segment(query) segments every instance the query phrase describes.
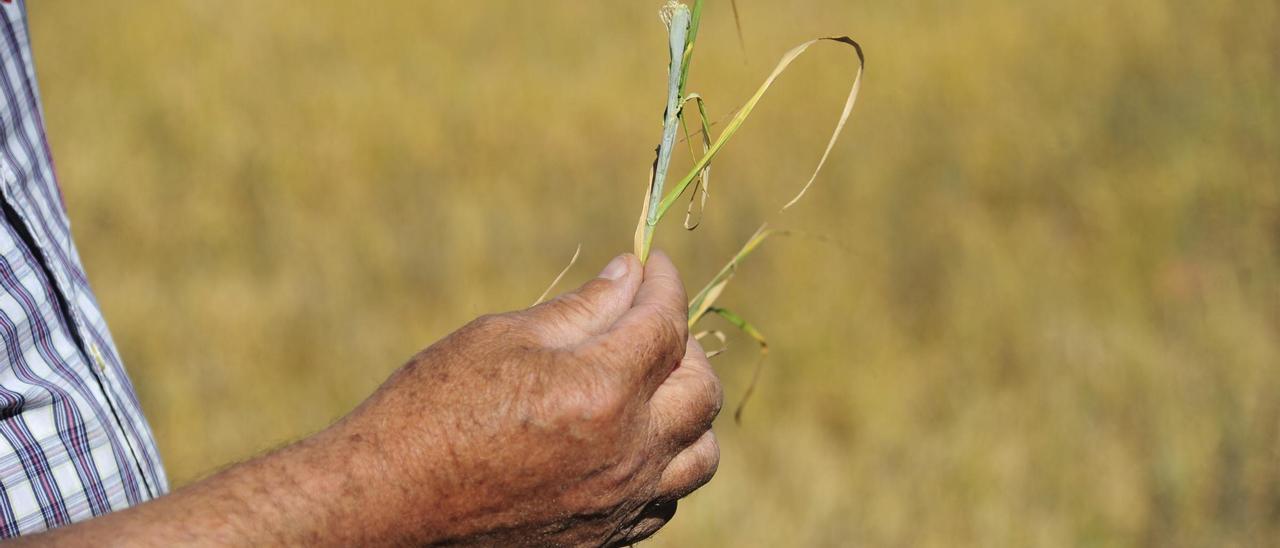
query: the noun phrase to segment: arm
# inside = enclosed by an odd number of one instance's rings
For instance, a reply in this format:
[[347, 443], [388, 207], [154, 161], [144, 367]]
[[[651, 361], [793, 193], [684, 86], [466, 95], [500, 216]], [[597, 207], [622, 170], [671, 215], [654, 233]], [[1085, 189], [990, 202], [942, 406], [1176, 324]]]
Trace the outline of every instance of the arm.
[[721, 405], [721, 388], [700, 347], [687, 336], [685, 294], [675, 268], [663, 254], [655, 254], [645, 268], [632, 256], [619, 257], [598, 277], [572, 293], [525, 311], [482, 317], [421, 352], [400, 369], [362, 405], [331, 427], [295, 444], [231, 468], [160, 499], [96, 519], [16, 541], [16, 545], [169, 546], [179, 544], [281, 545], [494, 544], [614, 545], [635, 542], [656, 532], [674, 513], [675, 501], [708, 481], [718, 465], [718, 448], [709, 428]]

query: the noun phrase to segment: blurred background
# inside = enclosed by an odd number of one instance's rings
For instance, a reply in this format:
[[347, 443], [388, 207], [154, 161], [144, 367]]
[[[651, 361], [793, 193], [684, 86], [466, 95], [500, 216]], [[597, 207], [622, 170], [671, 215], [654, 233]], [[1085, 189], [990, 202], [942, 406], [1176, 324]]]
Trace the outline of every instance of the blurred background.
[[[723, 299], [769, 335], [773, 351], [742, 426], [721, 419], [722, 467], [716, 481], [690, 499], [656, 546], [1257, 546], [1280, 539], [1280, 38], [1280, 4], [1261, 1], [1134, 0], [1130, 2], [739, 0], [746, 46], [740, 49], [727, 1], [711, 0], [691, 78], [718, 118], [744, 101], [787, 48], [816, 35], [851, 34], [867, 48], [868, 67], [861, 100], [828, 168], [804, 202], [781, 216], [776, 211], [809, 176], [838, 113], [854, 67], [846, 49], [820, 45], [794, 65], [718, 161], [711, 205], [702, 229], [685, 234], [674, 221], [657, 239], [677, 260], [691, 289], [701, 286], [762, 220], [826, 237], [773, 239], [746, 265]], [[666, 64], [659, 0], [618, 2], [39, 1], [29, 10], [50, 135], [79, 246], [177, 486], [323, 427], [352, 408], [411, 354], [479, 314], [528, 306], [582, 243], [584, 256], [565, 284], [576, 285], [629, 245], [661, 124]], [[733, 404], [745, 389], [756, 354], [749, 340], [737, 336], [716, 363]]]

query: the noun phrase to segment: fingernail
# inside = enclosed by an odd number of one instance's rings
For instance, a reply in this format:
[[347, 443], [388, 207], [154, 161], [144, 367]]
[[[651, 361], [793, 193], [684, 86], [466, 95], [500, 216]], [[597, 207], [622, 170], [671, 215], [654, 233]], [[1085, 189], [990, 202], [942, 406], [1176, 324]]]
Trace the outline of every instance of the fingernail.
[[628, 271], [629, 264], [624, 255], [619, 255], [612, 260], [601, 272], [598, 277], [610, 280], [616, 280], [626, 275]]

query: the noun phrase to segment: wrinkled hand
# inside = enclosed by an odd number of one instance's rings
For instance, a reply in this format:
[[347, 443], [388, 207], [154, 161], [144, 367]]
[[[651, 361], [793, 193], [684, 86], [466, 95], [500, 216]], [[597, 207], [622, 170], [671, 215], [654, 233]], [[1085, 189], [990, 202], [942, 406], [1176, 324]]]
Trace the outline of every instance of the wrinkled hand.
[[710, 427], [722, 404], [721, 386], [700, 346], [688, 337], [686, 314], [687, 298], [676, 269], [665, 255], [656, 252], [645, 267], [631, 254], [616, 258], [599, 276], [577, 290], [527, 310], [481, 317], [418, 354], [359, 408], [329, 431], [372, 455], [370, 489], [392, 486], [381, 502], [387, 511], [370, 512], [376, 539], [410, 543], [449, 542], [493, 544], [614, 545], [631, 543], [652, 535], [673, 516], [677, 500], [708, 482], [717, 468], [719, 451]]

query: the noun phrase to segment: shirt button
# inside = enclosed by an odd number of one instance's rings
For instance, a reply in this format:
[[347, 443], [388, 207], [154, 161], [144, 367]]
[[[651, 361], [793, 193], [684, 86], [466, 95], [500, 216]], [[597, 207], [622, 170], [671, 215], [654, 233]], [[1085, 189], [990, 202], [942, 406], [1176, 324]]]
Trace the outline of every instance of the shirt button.
[[100, 372], [106, 373], [106, 362], [97, 343], [90, 343], [89, 349], [93, 359]]

